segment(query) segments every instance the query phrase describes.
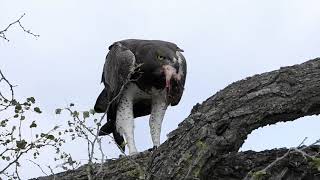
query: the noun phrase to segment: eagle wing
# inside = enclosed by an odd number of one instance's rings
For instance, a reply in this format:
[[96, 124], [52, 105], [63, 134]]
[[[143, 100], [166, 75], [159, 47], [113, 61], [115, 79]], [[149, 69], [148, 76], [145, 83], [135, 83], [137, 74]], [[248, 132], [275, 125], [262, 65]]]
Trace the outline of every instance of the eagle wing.
[[[108, 114], [109, 117], [109, 110], [114, 108], [112, 107], [116, 104], [119, 99], [121, 91], [125, 84], [130, 78], [134, 70], [135, 62], [135, 55], [125, 46], [118, 41], [109, 47], [109, 52], [107, 55], [106, 60], [103, 71], [102, 78], [102, 82], [104, 83], [105, 87], [99, 96], [94, 107], [95, 111], [99, 113], [106, 112], [109, 105]], [[116, 113], [112, 113], [110, 119]]]
[[180, 74], [181, 79], [177, 81], [173, 81], [172, 83], [173, 83], [172, 87], [172, 91], [170, 94], [170, 98], [171, 106], [175, 106], [176, 105], [180, 102], [184, 89], [186, 77], [187, 71], [187, 66], [185, 58], [180, 52], [183, 52], [180, 49], [176, 51], [176, 53], [178, 58], [179, 66], [179, 70], [178, 74]]

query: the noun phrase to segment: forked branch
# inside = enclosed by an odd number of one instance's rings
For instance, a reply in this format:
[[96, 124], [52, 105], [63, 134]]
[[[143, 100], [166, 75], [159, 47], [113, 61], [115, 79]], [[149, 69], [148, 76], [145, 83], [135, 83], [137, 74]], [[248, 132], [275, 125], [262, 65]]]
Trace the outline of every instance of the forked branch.
[[6, 35], [7, 31], [13, 26], [16, 24], [18, 24], [21, 29], [26, 33], [31, 35], [37, 38], [37, 37], [41, 36], [39, 35], [34, 33], [24, 27], [21, 22], [22, 18], [26, 15], [25, 12], [22, 16], [15, 21], [14, 21], [8, 25], [5, 29], [1, 30], [0, 31], [0, 38], [2, 38], [7, 41], [9, 41], [9, 40]]

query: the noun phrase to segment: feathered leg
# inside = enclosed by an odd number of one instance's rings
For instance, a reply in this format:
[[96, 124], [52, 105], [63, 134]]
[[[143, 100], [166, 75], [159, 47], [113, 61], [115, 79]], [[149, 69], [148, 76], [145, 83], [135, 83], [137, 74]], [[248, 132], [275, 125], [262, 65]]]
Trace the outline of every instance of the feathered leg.
[[117, 111], [116, 120], [116, 125], [117, 131], [121, 134], [119, 135], [124, 135], [127, 144], [129, 149], [129, 154], [131, 155], [137, 153], [137, 150], [135, 145], [134, 136], [134, 125], [133, 106], [133, 102], [131, 97], [129, 96], [123, 95], [119, 102]]
[[160, 145], [160, 139], [161, 127], [162, 123], [167, 107], [166, 101], [165, 101], [163, 97], [159, 96], [161, 97], [154, 97], [152, 100], [152, 106], [151, 115], [149, 121], [150, 131], [153, 143], [154, 146], [157, 147]]

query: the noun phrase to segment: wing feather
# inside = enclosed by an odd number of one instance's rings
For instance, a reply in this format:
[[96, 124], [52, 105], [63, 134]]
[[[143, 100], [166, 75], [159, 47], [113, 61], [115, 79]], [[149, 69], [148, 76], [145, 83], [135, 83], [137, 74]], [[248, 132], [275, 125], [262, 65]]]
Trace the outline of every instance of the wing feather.
[[180, 51], [177, 51], [176, 53], [178, 57], [179, 67], [180, 65], [179, 72], [178, 72], [181, 76], [181, 77], [180, 81], [174, 81], [173, 84], [172, 91], [170, 95], [171, 97], [171, 106], [173, 106], [177, 105], [180, 101], [183, 94], [186, 77], [187, 71], [187, 66], [185, 58]]
[[131, 74], [134, 69], [135, 63], [135, 57], [133, 53], [129, 49], [118, 42], [117, 42], [110, 46], [110, 50], [107, 55], [103, 70], [102, 80], [105, 86], [104, 90], [102, 92], [98, 98], [95, 105], [95, 112], [105, 112], [109, 103], [112, 107], [112, 104], [117, 103], [119, 98], [118, 94], [120, 93], [121, 89], [129, 79]]

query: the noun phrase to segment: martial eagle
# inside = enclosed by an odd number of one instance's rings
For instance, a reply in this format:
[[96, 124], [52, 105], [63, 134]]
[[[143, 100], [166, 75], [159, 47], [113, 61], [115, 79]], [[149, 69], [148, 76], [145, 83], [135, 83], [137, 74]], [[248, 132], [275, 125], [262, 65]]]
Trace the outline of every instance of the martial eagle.
[[[102, 81], [105, 87], [98, 97], [94, 108], [96, 112], [100, 113], [107, 112], [107, 123], [100, 128], [99, 135], [107, 135], [112, 133], [116, 143], [124, 150], [127, 143], [128, 146], [130, 155], [137, 152], [134, 139], [134, 118], [151, 114], [149, 121], [151, 135], [154, 147], [160, 146], [160, 138], [161, 126], [164, 116], [166, 110], [169, 105], [174, 106], [178, 104], [183, 93], [187, 70], [187, 67], [185, 59], [181, 52], [184, 52], [176, 44], [169, 42], [157, 40], [148, 40], [128, 39], [113, 43], [109, 48], [109, 52], [107, 55], [103, 70]], [[125, 144], [123, 136], [125, 137], [126, 142]]]

